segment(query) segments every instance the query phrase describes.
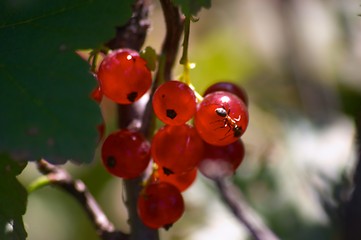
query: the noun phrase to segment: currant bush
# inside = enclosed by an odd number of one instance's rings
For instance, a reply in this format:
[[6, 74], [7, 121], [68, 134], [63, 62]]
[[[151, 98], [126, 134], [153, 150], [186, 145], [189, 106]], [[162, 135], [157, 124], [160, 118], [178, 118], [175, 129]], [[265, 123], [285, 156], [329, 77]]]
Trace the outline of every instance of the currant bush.
[[170, 125], [181, 125], [185, 123], [192, 118], [196, 111], [196, 98], [194, 93], [192, 89], [186, 84], [182, 82], [178, 81], [167, 81], [158, 87], [153, 96], [152, 103], [155, 115], [164, 123]]
[[189, 172], [197, 166], [198, 162], [202, 159], [204, 148], [203, 142], [194, 127], [184, 124], [177, 126], [166, 125], [158, 130], [154, 136], [152, 141], [151, 152], [153, 159], [158, 165], [162, 166], [163, 170], [166, 174]]
[[222, 146], [218, 146], [212, 145], [205, 143], [205, 152], [204, 157], [198, 166], [199, 171], [205, 176], [209, 178], [213, 179], [231, 176], [233, 175], [244, 159], [245, 151], [244, 145], [241, 139], [235, 142], [228, 145]]
[[97, 75], [101, 90], [106, 97], [120, 104], [130, 104], [136, 101], [148, 91], [152, 82], [151, 72], [146, 65], [146, 61], [139, 56], [138, 52], [128, 49], [119, 49], [108, 54], [101, 63], [98, 70]]
[[126, 179], [134, 178], [139, 176], [145, 170], [148, 165], [150, 161], [150, 144], [139, 132], [132, 130], [125, 129], [121, 129], [109, 135], [105, 140], [102, 146], [101, 151], [102, 161], [107, 170], [112, 174], [118, 177]]
[[163, 182], [156, 182], [154, 183], [150, 183], [145, 186], [141, 192], [138, 198], [137, 205], [138, 214], [143, 223], [147, 226], [155, 229], [163, 227], [167, 229], [183, 215], [184, 209], [184, 201], [182, 196], [178, 188], [169, 183]]
[[232, 93], [221, 91], [216, 91], [205, 96], [203, 100], [198, 106], [195, 116], [194, 125], [203, 140], [210, 144], [217, 145], [227, 145], [238, 140], [245, 131], [248, 125], [248, 120], [249, 120], [247, 107], [242, 100]]
[[218, 82], [214, 84], [213, 84], [207, 88], [203, 95], [204, 96], [208, 95], [210, 93], [218, 91], [223, 91], [232, 93], [238, 97], [247, 105], [248, 105], [248, 96], [245, 90], [241, 87], [231, 82]]
[[166, 174], [161, 166], [152, 174], [152, 181], [154, 182], [158, 182], [158, 181], [162, 182], [166, 182], [171, 184], [175, 186], [182, 192], [189, 188], [195, 180], [197, 176], [197, 168], [192, 169], [191, 171], [178, 174], [179, 173], [171, 174]]

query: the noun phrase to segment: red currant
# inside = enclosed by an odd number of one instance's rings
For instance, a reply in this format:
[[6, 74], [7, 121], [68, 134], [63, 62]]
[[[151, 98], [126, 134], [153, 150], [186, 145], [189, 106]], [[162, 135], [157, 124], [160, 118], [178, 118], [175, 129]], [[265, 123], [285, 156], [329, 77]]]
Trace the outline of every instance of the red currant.
[[223, 91], [232, 93], [238, 97], [247, 105], [248, 105], [248, 96], [244, 88], [241, 87], [231, 82], [218, 82], [208, 87], [204, 93], [203, 96], [205, 96], [210, 93], [218, 91]]
[[178, 81], [167, 81], [158, 87], [153, 96], [152, 102], [154, 111], [157, 117], [163, 122], [170, 125], [180, 125], [185, 123], [192, 118], [196, 111], [196, 98], [194, 93], [192, 89], [186, 84], [182, 82]]
[[152, 181], [156, 182], [159, 181], [163, 181], [171, 184], [175, 186], [182, 192], [189, 188], [195, 180], [197, 176], [197, 168], [192, 169], [191, 171], [178, 174], [166, 174], [163, 169], [164, 168], [160, 167], [152, 175]]
[[115, 132], [109, 135], [105, 140], [102, 146], [101, 151], [102, 160], [104, 165], [109, 172], [114, 175], [125, 179], [134, 178], [140, 176], [142, 172], [146, 169], [150, 161], [150, 145], [148, 141], [138, 132], [133, 130], [123, 129]]
[[154, 136], [152, 141], [151, 152], [153, 159], [158, 165], [162, 166], [164, 171], [168, 174], [173, 173], [181, 173], [190, 171], [197, 166], [198, 162], [202, 159], [203, 155], [203, 148], [204, 148], [202, 139], [199, 136], [197, 132], [193, 127], [186, 124], [175, 126], [167, 125], [159, 129], [158, 131]]
[[162, 227], [168, 228], [181, 217], [184, 211], [184, 201], [182, 196], [180, 192], [176, 187], [171, 184], [164, 182], [158, 182], [154, 183], [151, 183], [145, 186], [145, 187], [138, 197], [137, 206], [138, 214], [140, 218], [146, 226], [156, 229]]
[[214, 179], [228, 176], [232, 176], [243, 160], [245, 154], [245, 150], [243, 142], [239, 138], [239, 140], [235, 142], [225, 146], [216, 146], [208, 144], [205, 144], [205, 152], [203, 160], [199, 163], [198, 168], [201, 173], [205, 176], [209, 178]]
[[129, 104], [139, 99], [150, 88], [152, 81], [151, 72], [146, 66], [146, 61], [139, 56], [138, 52], [128, 49], [119, 49], [108, 54], [101, 63], [98, 70], [97, 75], [103, 94], [112, 100], [120, 104]]
[[102, 99], [103, 95], [103, 94], [101, 90], [100, 86], [96, 87], [91, 93], [91, 98], [98, 103], [100, 103]]
[[222, 91], [218, 91], [209, 94], [204, 97], [203, 101], [199, 105], [195, 117], [194, 125], [203, 140], [210, 144], [217, 145], [226, 145], [236, 141], [243, 134], [247, 127], [249, 118], [247, 108], [243, 101], [241, 100], [235, 95], [231, 93]]

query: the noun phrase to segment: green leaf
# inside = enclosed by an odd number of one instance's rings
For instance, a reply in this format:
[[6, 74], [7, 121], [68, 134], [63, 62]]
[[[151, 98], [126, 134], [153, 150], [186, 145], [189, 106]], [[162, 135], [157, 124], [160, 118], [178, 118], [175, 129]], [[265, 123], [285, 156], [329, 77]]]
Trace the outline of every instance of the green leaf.
[[27, 193], [24, 187], [20, 184], [16, 178], [16, 175], [20, 174], [25, 167], [26, 163], [17, 162], [11, 159], [8, 155], [0, 154], [0, 173], [1, 177], [0, 186], [0, 239], [10, 240], [15, 239], [26, 239], [27, 234], [25, 230], [22, 218], [26, 210], [27, 198]]
[[211, 0], [173, 0], [173, 3], [176, 5], [180, 6], [182, 11], [185, 16], [189, 17], [197, 15], [197, 14], [201, 9], [202, 7], [205, 8], [209, 9], [211, 6]]
[[144, 59], [146, 60], [148, 69], [152, 71], [154, 71], [156, 69], [156, 65], [158, 57], [155, 50], [152, 47], [148, 46], [145, 49], [140, 52], [140, 56]]
[[89, 97], [91, 91], [96, 85], [96, 81], [89, 71], [89, 65], [75, 53], [75, 49], [97, 48], [112, 38], [115, 34], [115, 27], [122, 25], [130, 18], [132, 0], [111, 0], [107, 1], [95, 0], [56, 0], [52, 1], [42, 0], [27, 1], [23, 0], [16, 1], [6, 0], [0, 2], [0, 109], [2, 109], [0, 129], [0, 152], [9, 152], [14, 159], [36, 160], [43, 158], [53, 163], [62, 163], [70, 159], [76, 162], [83, 163], [90, 162], [93, 158], [94, 152], [98, 139], [96, 125], [102, 122], [99, 107]]

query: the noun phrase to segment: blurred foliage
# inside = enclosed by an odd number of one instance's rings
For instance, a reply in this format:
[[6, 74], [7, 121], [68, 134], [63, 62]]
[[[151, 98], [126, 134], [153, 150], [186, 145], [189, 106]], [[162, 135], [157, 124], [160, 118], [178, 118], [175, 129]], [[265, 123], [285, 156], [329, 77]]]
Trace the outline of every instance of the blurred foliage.
[[25, 239], [27, 235], [24, 226], [22, 217], [25, 213], [27, 204], [27, 193], [24, 187], [19, 182], [16, 178], [17, 174], [18, 176], [26, 166], [25, 162], [20, 163], [15, 161], [5, 154], [0, 154], [0, 173], [1, 177], [0, 186], [0, 192], [2, 193], [0, 196], [0, 238], [5, 240], [9, 239]]
[[97, 83], [89, 71], [89, 64], [76, 55], [75, 50], [89, 48], [99, 48], [114, 35], [114, 27], [125, 23], [131, 15], [131, 4], [134, 0], [120, 1], [108, 1], [105, 5], [104, 1], [51, 1], [38, 0], [29, 2], [23, 1], [1, 1], [0, 6], [0, 37], [2, 41], [0, 48], [1, 55], [0, 62], [0, 106], [5, 117], [1, 119], [0, 130], [0, 152], [10, 153], [15, 159], [35, 161], [44, 158], [49, 162], [61, 164], [69, 160], [80, 163], [90, 163], [93, 159], [93, 151], [97, 143], [98, 133], [95, 127], [102, 122], [98, 106], [90, 98], [90, 93]]

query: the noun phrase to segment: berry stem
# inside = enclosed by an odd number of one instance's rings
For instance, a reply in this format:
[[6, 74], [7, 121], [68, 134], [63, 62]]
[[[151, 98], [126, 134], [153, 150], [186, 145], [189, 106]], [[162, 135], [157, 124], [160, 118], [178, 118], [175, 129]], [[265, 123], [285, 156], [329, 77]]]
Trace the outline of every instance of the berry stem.
[[189, 84], [189, 86], [193, 91], [199, 103], [200, 102], [203, 100], [203, 96], [195, 90], [195, 87], [191, 84]]
[[183, 67], [183, 71], [182, 80], [188, 85], [190, 85], [190, 64], [188, 58], [188, 48], [189, 44], [190, 26], [191, 19], [188, 15], [185, 19], [184, 24], [184, 37], [182, 46], [183, 46], [182, 56], [180, 60], [180, 64], [182, 64], [184, 68]]

